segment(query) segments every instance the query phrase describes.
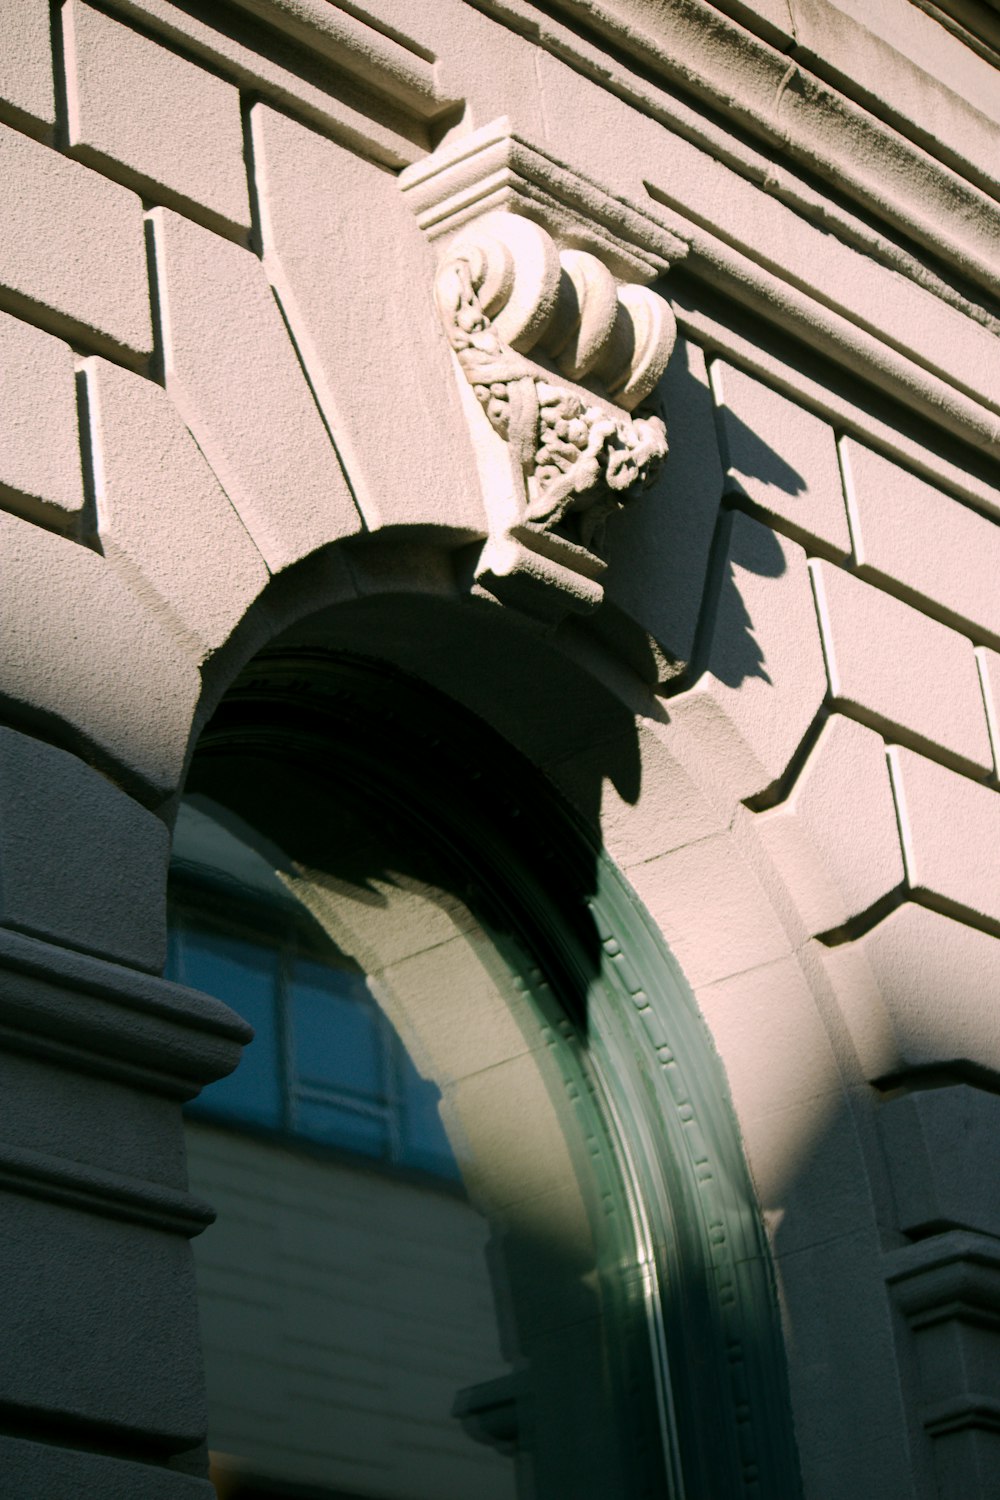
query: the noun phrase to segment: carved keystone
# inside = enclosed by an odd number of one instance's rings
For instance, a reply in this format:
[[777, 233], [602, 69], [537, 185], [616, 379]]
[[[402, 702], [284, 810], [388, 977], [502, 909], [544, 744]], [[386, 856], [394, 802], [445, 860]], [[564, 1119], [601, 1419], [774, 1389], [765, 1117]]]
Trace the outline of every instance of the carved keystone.
[[666, 424], [651, 399], [677, 336], [673, 314], [666, 301], [644, 285], [621, 281], [622, 269], [650, 280], [670, 264], [664, 250], [685, 251], [681, 241], [662, 246], [663, 232], [630, 234], [641, 217], [551, 162], [545, 198], [541, 155], [509, 135], [503, 120], [402, 175], [426, 231], [442, 245], [435, 290], [441, 319], [459, 367], [509, 458], [509, 478], [485, 483], [490, 533], [475, 570], [478, 588], [533, 615], [555, 621], [568, 611], [589, 612], [602, 603], [604, 563], [598, 552], [606, 520], [652, 481], [667, 451]]

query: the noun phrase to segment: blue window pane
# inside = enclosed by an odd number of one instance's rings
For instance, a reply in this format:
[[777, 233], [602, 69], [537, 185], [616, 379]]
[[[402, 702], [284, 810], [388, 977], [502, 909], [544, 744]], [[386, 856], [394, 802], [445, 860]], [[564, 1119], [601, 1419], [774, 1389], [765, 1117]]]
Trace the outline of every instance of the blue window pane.
[[440, 1091], [434, 1083], [420, 1076], [408, 1055], [402, 1054], [399, 1070], [401, 1101], [401, 1160], [404, 1164], [456, 1180], [460, 1180], [460, 1172], [439, 1113]]
[[389, 1156], [389, 1140], [387, 1124], [384, 1116], [364, 1113], [339, 1104], [299, 1096], [294, 1103], [295, 1133], [311, 1140], [383, 1160]]
[[298, 959], [292, 967], [290, 999], [295, 1077], [299, 1084], [348, 1092], [370, 1099], [381, 1099], [385, 1096], [384, 1059], [377, 1013], [362, 976], [312, 960]]
[[227, 1117], [261, 1125], [280, 1126], [283, 1117], [277, 1005], [278, 956], [275, 949], [186, 923], [181, 935], [180, 954], [181, 977], [185, 983], [208, 992], [228, 1004], [255, 1028], [255, 1040], [245, 1049], [242, 1060], [234, 1073], [209, 1086], [189, 1108], [194, 1112]]

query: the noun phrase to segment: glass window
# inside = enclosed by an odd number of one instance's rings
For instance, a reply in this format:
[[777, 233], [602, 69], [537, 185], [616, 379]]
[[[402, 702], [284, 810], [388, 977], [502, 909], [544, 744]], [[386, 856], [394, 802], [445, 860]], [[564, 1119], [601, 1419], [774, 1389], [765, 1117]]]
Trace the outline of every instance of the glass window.
[[456, 1181], [459, 1171], [439, 1115], [440, 1090], [419, 1074], [358, 965], [339, 951], [328, 935], [284, 885], [266, 852], [249, 842], [256, 836], [205, 797], [183, 804], [175, 834], [167, 976], [225, 1000], [254, 1027], [255, 1037], [237, 1071], [204, 1091], [188, 1108], [191, 1115], [263, 1130]]
[[351, 721], [351, 695], [332, 697], [345, 723], [303, 701], [297, 677], [295, 692], [271, 705], [233, 699], [204, 732], [177, 832], [172, 888], [177, 978], [210, 929], [234, 941], [238, 962], [211, 970], [212, 990], [243, 1014], [256, 1005], [272, 1076], [280, 1080], [280, 1123], [267, 1123], [241, 1100], [240, 1073], [194, 1105], [187, 1132], [191, 1188], [218, 1207], [218, 1223], [195, 1243], [210, 1414], [209, 1444], [224, 1484], [251, 1478], [275, 1494], [367, 1496], [374, 1500], [512, 1500], [516, 1494], [558, 1500], [662, 1494], [661, 1420], [649, 1322], [653, 1283], [614, 1120], [590, 1054], [591, 930], [548, 843], [536, 859], [532, 818], [479, 784], [480, 730], [472, 723], [453, 738], [436, 724], [409, 744], [406, 715], [388, 736], [380, 713]]

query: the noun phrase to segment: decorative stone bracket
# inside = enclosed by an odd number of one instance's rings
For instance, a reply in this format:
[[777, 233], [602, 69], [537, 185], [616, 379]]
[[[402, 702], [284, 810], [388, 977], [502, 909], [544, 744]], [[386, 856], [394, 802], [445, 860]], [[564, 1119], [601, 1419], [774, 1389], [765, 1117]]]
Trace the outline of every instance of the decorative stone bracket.
[[425, 229], [443, 244], [435, 283], [438, 310], [462, 374], [506, 451], [510, 470], [495, 446], [480, 444], [481, 461], [506, 472], [485, 476], [489, 534], [476, 568], [477, 587], [536, 616], [556, 620], [568, 611], [591, 612], [603, 599], [601, 541], [606, 520], [652, 482], [667, 452], [666, 422], [652, 399], [676, 339], [676, 323], [667, 301], [643, 285], [622, 281], [622, 271], [650, 280], [670, 264], [662, 248], [684, 251], [681, 243], [648, 249], [649, 233], [621, 235], [638, 216], [514, 137], [502, 120], [403, 175]]

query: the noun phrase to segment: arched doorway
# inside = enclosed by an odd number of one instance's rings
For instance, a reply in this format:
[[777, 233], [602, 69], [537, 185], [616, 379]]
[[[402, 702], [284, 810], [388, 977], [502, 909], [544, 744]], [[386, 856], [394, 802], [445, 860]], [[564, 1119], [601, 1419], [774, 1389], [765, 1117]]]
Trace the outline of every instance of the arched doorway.
[[[798, 1487], [774, 1302], [763, 1239], [717, 1060], [682, 978], [629, 890], [543, 780], [480, 723], [430, 688], [381, 664], [303, 648], [271, 651], [246, 670], [204, 731], [189, 777], [189, 829], [206, 818], [265, 868], [310, 960], [352, 977], [356, 1015], [376, 1001], [389, 1030], [441, 1096], [447, 1139], [473, 1208], [488, 1226], [489, 1280], [497, 1321], [496, 1358], [452, 1395], [451, 1411], [466, 1432], [513, 1456], [519, 1493], [539, 1496], [796, 1494]], [[284, 1015], [285, 1099], [274, 1106], [288, 1136], [288, 1057], [306, 1083], [294, 1097], [331, 1121], [346, 1095], [319, 1088]], [[384, 1117], [382, 1146], [355, 1144], [356, 1155], [406, 1169], [405, 1123]], [[185, 857], [182, 844], [174, 909], [184, 909]], [[334, 1493], [379, 1494], [370, 1476], [350, 1492], [342, 1481]], [[346, 1141], [330, 1123], [325, 1144], [343, 1150]], [[420, 1495], [417, 1482], [386, 1494]]]

